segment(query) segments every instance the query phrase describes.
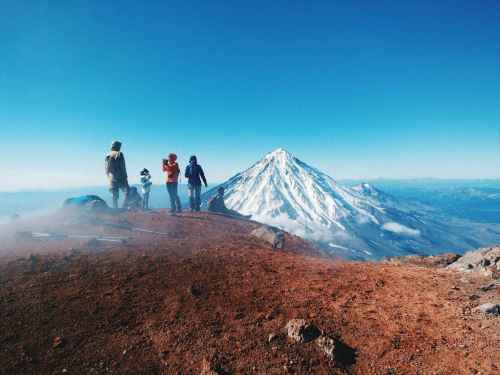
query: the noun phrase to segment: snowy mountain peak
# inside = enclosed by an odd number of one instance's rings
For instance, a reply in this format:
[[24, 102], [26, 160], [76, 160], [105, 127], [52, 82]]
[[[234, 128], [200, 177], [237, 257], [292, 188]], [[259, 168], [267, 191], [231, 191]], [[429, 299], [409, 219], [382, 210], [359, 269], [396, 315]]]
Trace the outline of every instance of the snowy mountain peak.
[[287, 150], [283, 148], [278, 148], [273, 151], [269, 152], [266, 156], [267, 157], [273, 157], [282, 156], [293, 157], [293, 155]]
[[[366, 197], [361, 193], [339, 185], [329, 176], [301, 161], [285, 150], [281, 148], [267, 154], [261, 160], [245, 171], [233, 177], [223, 184], [226, 190], [226, 205], [230, 208], [245, 214], [251, 214], [254, 220], [281, 227], [300, 236], [317, 240], [330, 240], [336, 231], [347, 232], [347, 221], [380, 223], [373, 212], [380, 209], [377, 203]], [[207, 197], [214, 193], [208, 192]]]
[[262, 160], [263, 161], [270, 162], [274, 161], [283, 165], [288, 162], [292, 162], [295, 158], [290, 152], [285, 149], [281, 148], [279, 148], [275, 150], [266, 154]]

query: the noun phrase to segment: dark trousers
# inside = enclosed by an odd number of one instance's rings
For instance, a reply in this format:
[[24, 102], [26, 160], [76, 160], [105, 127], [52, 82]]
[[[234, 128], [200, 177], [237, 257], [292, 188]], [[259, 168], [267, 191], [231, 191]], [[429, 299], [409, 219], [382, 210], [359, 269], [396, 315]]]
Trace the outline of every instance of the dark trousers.
[[200, 211], [201, 203], [201, 185], [193, 185], [189, 184], [188, 189], [189, 187], [189, 193], [190, 207], [192, 211]]
[[147, 210], [148, 208], [149, 210], [149, 202], [150, 192], [147, 192], [143, 194], [143, 209]]
[[167, 183], [166, 185], [170, 200], [170, 211], [173, 212], [178, 211], [176, 212], [181, 212], [181, 206], [180, 199], [178, 193], [178, 183]]
[[112, 186], [110, 190], [112, 194], [113, 198], [113, 208], [118, 208], [119, 192], [121, 189], [124, 193], [124, 205], [127, 200], [128, 192], [129, 192], [129, 188], [128, 183], [127, 185], [113, 186]]

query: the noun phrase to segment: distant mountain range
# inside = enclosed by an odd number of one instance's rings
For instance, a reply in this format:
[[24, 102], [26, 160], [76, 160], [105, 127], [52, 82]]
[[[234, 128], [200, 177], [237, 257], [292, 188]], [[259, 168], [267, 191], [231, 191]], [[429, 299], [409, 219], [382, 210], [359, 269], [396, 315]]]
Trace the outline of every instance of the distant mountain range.
[[[349, 258], [360, 259], [378, 259], [383, 257], [413, 254], [434, 254], [449, 250], [459, 251], [482, 246], [500, 241], [500, 229], [496, 226], [481, 226], [453, 218], [440, 211], [420, 202], [397, 198], [365, 183], [349, 187], [341, 185], [324, 173], [298, 159], [283, 149], [277, 149], [249, 168], [220, 185], [226, 188], [226, 206], [244, 214], [251, 214], [254, 220], [280, 227], [299, 236], [314, 241], [325, 251]], [[204, 195], [205, 202], [215, 192], [215, 188]]]

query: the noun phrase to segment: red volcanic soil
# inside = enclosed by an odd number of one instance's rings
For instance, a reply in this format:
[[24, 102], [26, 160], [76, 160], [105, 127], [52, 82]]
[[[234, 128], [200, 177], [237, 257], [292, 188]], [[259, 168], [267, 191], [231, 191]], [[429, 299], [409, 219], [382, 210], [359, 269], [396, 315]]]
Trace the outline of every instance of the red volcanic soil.
[[[286, 235], [286, 251], [273, 251], [268, 244], [249, 235], [257, 224], [204, 213], [169, 216], [162, 214], [123, 214], [98, 218], [58, 215], [45, 222], [18, 223], [3, 235], [0, 249], [0, 374], [346, 374], [500, 374], [500, 320], [473, 311], [478, 304], [500, 298], [498, 290], [480, 291], [487, 279], [471, 278], [441, 269], [404, 264], [343, 262], [324, 258], [305, 241]], [[335, 361], [329, 361], [315, 341], [297, 344], [287, 337], [284, 327], [293, 318], [305, 318], [325, 334], [339, 339]], [[12, 235], [14, 229], [44, 231], [72, 234], [97, 234], [129, 237], [126, 243], [97, 243], [83, 239], [41, 240]], [[145, 233], [127, 229], [125, 223], [166, 234]], [[103, 226], [103, 222], [121, 223], [121, 227]], [[211, 373], [207, 363], [214, 365]]]

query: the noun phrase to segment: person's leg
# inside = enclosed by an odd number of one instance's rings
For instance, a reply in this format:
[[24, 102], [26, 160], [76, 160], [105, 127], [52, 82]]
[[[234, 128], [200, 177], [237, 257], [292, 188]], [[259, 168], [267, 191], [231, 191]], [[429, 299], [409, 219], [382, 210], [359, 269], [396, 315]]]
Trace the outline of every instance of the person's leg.
[[128, 183], [125, 183], [120, 189], [123, 191], [124, 195], [123, 208], [125, 208], [128, 202], [129, 188]]
[[201, 185], [197, 186], [196, 185], [195, 194], [195, 199], [196, 211], [200, 211], [201, 205]]
[[111, 190], [112, 195], [113, 207], [115, 209], [119, 208], [118, 207], [119, 193], [119, 189], [114, 187]]
[[194, 211], [196, 206], [195, 205], [195, 186], [191, 185], [188, 186], [188, 190], [190, 205], [191, 211]]
[[170, 211], [171, 213], [175, 212], [175, 194], [174, 187], [172, 183], [167, 183], [167, 188], [169, 196], [170, 204]]
[[145, 194], [144, 192], [143, 203], [143, 208], [144, 210], [148, 210], [149, 208], [149, 194], [151, 193], [147, 192]]
[[182, 211], [181, 207], [180, 198], [178, 192], [178, 183], [175, 183], [174, 185], [175, 199], [175, 203], [177, 213]]

